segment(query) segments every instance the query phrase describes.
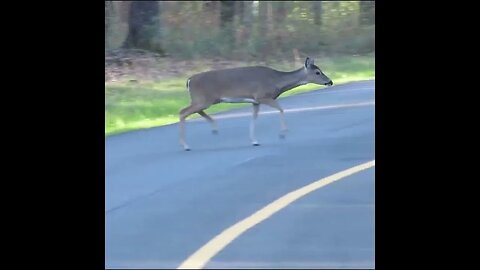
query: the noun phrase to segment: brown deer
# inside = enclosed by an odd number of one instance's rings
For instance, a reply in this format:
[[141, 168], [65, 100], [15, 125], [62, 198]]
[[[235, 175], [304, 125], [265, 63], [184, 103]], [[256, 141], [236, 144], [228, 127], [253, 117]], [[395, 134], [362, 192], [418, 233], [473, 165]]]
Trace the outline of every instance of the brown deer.
[[204, 110], [214, 104], [221, 103], [253, 103], [253, 117], [250, 124], [250, 137], [252, 145], [257, 146], [259, 145], [255, 137], [255, 120], [258, 114], [260, 104], [265, 104], [279, 110], [280, 114], [281, 126], [280, 137], [284, 138], [287, 131], [287, 126], [285, 122], [283, 110], [276, 100], [282, 93], [301, 85], [312, 83], [331, 86], [334, 83], [314, 64], [314, 60], [307, 57], [304, 66], [297, 70], [289, 72], [282, 72], [267, 67], [259, 66], [235, 68], [210, 71], [197, 74], [189, 78], [186, 85], [190, 93], [191, 99], [191, 104], [181, 110], [179, 114], [180, 122], [180, 142], [185, 151], [189, 151], [190, 149], [185, 140], [185, 119], [192, 114], [197, 113], [203, 117], [212, 124], [212, 131], [215, 135], [218, 132], [216, 123]]

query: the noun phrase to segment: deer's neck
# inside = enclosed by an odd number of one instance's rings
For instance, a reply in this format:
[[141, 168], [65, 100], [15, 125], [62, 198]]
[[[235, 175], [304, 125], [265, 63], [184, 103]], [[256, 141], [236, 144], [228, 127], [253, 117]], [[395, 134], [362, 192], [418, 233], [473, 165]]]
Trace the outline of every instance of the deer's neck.
[[288, 72], [280, 72], [279, 80], [276, 85], [277, 91], [276, 89], [275, 98], [285, 92], [301, 85], [307, 84], [306, 80], [306, 76], [304, 71], [303, 68], [299, 69], [294, 71]]

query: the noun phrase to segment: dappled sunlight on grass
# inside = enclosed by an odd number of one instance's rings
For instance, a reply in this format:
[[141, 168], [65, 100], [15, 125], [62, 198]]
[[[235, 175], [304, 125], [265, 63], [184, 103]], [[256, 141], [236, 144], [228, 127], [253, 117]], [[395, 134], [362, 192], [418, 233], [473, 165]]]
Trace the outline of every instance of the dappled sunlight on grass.
[[174, 123], [178, 121], [178, 116], [165, 116], [154, 119], [143, 119], [132, 122], [126, 126], [125, 125], [121, 126], [115, 125], [108, 128], [106, 128], [106, 136], [111, 135], [117, 134], [125, 132], [134, 130], [150, 128]]

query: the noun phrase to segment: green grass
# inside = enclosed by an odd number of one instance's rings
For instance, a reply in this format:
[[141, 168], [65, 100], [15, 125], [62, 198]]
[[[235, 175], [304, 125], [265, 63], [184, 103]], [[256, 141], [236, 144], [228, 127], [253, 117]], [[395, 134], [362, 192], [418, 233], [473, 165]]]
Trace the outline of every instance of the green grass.
[[[105, 112], [106, 116], [105, 125], [105, 135], [108, 136], [134, 130], [154, 127], [178, 122], [178, 113], [180, 109], [188, 105], [190, 101], [185, 85], [188, 75], [161, 81], [136, 83], [127, 82], [119, 83], [108, 83], [105, 87]], [[337, 84], [360, 80], [373, 79], [375, 76], [375, 60], [374, 56], [367, 56], [349, 57], [343, 56], [322, 59], [320, 63], [317, 63], [328, 76]], [[218, 104], [206, 109], [207, 114], [245, 106], [249, 106], [249, 104]], [[324, 87], [312, 84], [309, 84], [298, 87], [283, 94], [283, 97]], [[273, 65], [275, 69], [286, 71], [293, 69], [280, 65]], [[192, 118], [199, 116], [195, 114]]]

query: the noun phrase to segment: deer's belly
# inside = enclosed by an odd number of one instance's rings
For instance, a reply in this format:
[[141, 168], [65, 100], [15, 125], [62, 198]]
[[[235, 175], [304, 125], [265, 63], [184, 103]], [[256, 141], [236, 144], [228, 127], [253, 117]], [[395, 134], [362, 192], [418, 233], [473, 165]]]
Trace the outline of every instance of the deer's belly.
[[249, 98], [245, 98], [231, 97], [224, 97], [220, 98], [221, 101], [227, 103], [257, 103], [257, 101], [253, 99]]

